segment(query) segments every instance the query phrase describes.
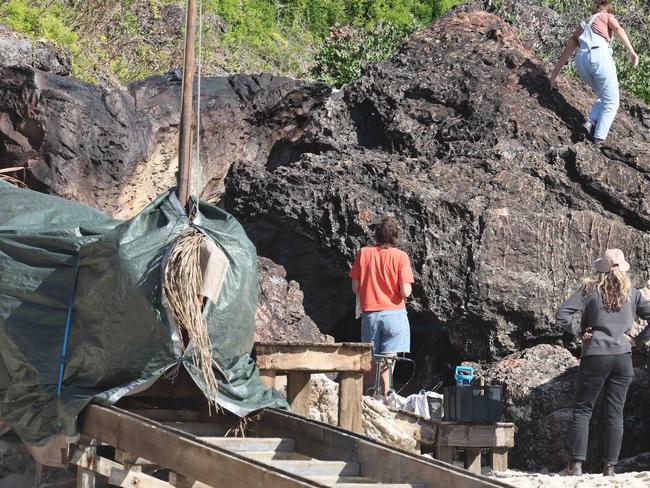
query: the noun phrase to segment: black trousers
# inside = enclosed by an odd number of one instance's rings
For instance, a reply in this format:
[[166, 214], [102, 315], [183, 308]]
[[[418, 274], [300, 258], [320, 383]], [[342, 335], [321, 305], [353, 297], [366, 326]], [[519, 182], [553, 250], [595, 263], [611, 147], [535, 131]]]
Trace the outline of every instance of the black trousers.
[[587, 356], [580, 359], [579, 377], [574, 406], [571, 430], [571, 449], [572, 459], [582, 461], [586, 459], [589, 425], [595, 403], [600, 392], [604, 389], [604, 395], [603, 399], [605, 414], [606, 445], [604, 456], [605, 463], [613, 465], [617, 463], [621, 447], [623, 435], [623, 411], [627, 393], [634, 376], [631, 353], [624, 354]]

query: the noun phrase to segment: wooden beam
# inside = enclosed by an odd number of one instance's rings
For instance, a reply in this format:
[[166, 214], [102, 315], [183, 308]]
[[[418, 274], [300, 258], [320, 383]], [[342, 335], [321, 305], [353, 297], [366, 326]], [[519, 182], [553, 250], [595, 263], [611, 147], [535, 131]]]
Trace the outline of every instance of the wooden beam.
[[363, 383], [364, 372], [342, 372], [339, 387], [338, 423], [341, 428], [360, 434], [363, 432], [362, 419], [362, 405]]
[[108, 481], [110, 485], [118, 486], [124, 488], [171, 488], [170, 484], [164, 481], [137, 471], [115, 468], [110, 471], [108, 478]]
[[259, 375], [260, 373], [260, 378], [263, 384], [268, 388], [275, 388], [276, 372], [275, 370], [260, 370]]
[[445, 422], [441, 422], [438, 426], [438, 445], [442, 446], [465, 447], [478, 447], [482, 448], [501, 447], [514, 447], [514, 424], [510, 423], [480, 424]]
[[296, 451], [309, 456], [325, 460], [342, 460], [359, 462], [361, 469], [361, 476], [375, 479], [379, 483], [410, 483], [429, 488], [439, 487], [452, 488], [512, 488], [503, 482], [474, 475], [461, 468], [418, 455], [409, 453], [376, 443], [362, 436], [331, 426], [299, 417], [288, 412], [266, 409], [255, 426], [257, 436], [271, 436], [293, 438], [296, 443]]
[[84, 448], [81, 453], [81, 460], [78, 465], [77, 476], [77, 488], [95, 488], [96, 484], [95, 474], [96, 464], [96, 445], [92, 445]]
[[287, 343], [256, 343], [254, 350], [257, 364], [260, 370], [292, 371], [327, 372], [352, 371], [357, 372], [370, 371], [372, 356], [370, 343], [319, 343], [311, 344], [299, 343], [295, 344]]
[[110, 484], [126, 488], [170, 488], [169, 484], [152, 476], [147, 475], [137, 471], [126, 469], [120, 464], [116, 462], [99, 456], [95, 456], [93, 461], [87, 456], [84, 449], [74, 449], [71, 453], [70, 460], [71, 464], [75, 464], [81, 469], [92, 469], [94, 473], [108, 479]]
[[292, 475], [258, 462], [201, 441], [193, 436], [122, 410], [94, 405], [88, 405], [80, 418], [80, 429], [82, 433], [114, 447], [138, 455], [172, 471], [192, 478], [214, 487], [234, 486], [233, 483], [250, 488], [313, 488], [321, 485]]
[[500, 472], [508, 470], [508, 448], [504, 447], [503, 448], [495, 447], [490, 450], [491, 469], [495, 472]]
[[300, 371], [290, 371], [287, 375], [287, 401], [289, 402], [292, 412], [303, 417], [309, 417], [310, 406], [311, 374], [312, 373]]
[[466, 469], [472, 473], [477, 474], [481, 474], [481, 457], [482, 449], [478, 448], [465, 448], [465, 458]]
[[455, 457], [455, 447], [438, 446], [436, 449], [436, 458], [441, 461], [449, 464], [453, 464]]

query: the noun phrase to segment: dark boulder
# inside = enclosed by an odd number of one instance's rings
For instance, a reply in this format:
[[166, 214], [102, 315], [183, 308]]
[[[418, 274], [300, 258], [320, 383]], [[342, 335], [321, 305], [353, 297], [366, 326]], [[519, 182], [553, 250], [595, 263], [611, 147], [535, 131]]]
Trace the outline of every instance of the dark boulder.
[[321, 333], [316, 325], [305, 313], [303, 306], [303, 295], [297, 282], [286, 280], [286, 272], [283, 267], [274, 263], [268, 259], [262, 257], [258, 259], [259, 294], [256, 318], [256, 327], [255, 340], [266, 342], [270, 341], [283, 342], [324, 342], [328, 339]]
[[312, 120], [298, 139], [284, 138], [277, 140], [268, 159], [234, 164], [227, 179], [226, 205], [245, 223], [262, 254], [283, 265], [305, 292], [305, 310], [325, 332], [338, 334], [356, 328], [352, 319], [353, 302], [346, 273], [357, 249], [371, 241], [373, 225], [383, 213], [394, 213], [403, 224], [403, 247], [412, 258], [417, 283], [408, 307], [414, 321], [444, 325], [453, 346], [468, 359], [491, 360], [540, 343], [555, 343], [563, 337], [553, 318], [555, 308], [591, 268], [592, 261], [607, 247], [621, 247], [630, 256], [635, 284], [645, 283], [650, 265], [650, 208], [644, 195], [650, 190], [648, 106], [626, 95], [609, 140], [601, 150], [588, 143], [579, 129], [592, 99], [589, 91], [578, 80], [562, 79], [559, 91], [549, 91], [544, 65], [523, 45], [517, 30], [488, 12], [460, 10], [410, 37], [392, 58], [366, 70], [361, 78], [347, 86], [313, 113]]
[[[509, 451], [510, 465], [515, 468], [537, 472], [544, 467], [556, 472], [563, 468], [570, 455], [570, 426], [572, 415], [572, 408], [578, 374], [578, 362], [565, 348], [549, 345], [539, 345], [529, 349], [513, 354], [486, 368], [481, 368], [481, 374], [489, 384], [499, 384], [504, 386], [506, 420], [516, 423], [515, 447]], [[647, 370], [636, 368], [635, 379], [629, 391], [625, 408], [625, 433], [621, 458], [627, 458], [650, 450], [650, 439], [646, 420], [650, 414]], [[600, 399], [595, 406], [591, 424], [588, 453], [585, 469], [598, 472], [602, 467], [606, 419], [603, 412], [602, 403]]]
[[31, 67], [63, 76], [68, 76], [71, 71], [71, 62], [69, 53], [59, 48], [54, 44], [50, 42], [30, 39], [25, 36], [11, 30], [0, 24], [0, 67], [15, 66]]
[[[71, 78], [65, 78], [29, 68], [0, 68], [0, 167], [28, 167], [26, 179], [31, 187], [88, 204], [119, 218], [133, 216], [161, 192], [175, 185], [180, 105], [180, 82], [172, 77], [152, 77], [119, 90], [108, 90]], [[270, 75], [235, 75], [228, 77], [203, 79], [201, 93], [201, 163], [194, 173], [199, 179], [203, 198], [210, 200], [220, 196], [223, 178], [233, 161], [265, 161], [277, 139], [298, 137], [310, 117], [312, 109], [322, 103], [330, 89], [321, 84], [308, 84]]]

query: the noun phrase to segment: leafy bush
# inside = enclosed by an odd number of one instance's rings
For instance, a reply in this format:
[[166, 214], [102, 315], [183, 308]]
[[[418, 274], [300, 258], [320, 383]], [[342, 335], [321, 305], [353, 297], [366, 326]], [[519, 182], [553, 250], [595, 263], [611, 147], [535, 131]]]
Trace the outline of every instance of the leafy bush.
[[363, 67], [370, 63], [381, 61], [391, 55], [408, 34], [416, 28], [415, 23], [408, 27], [401, 27], [391, 23], [382, 23], [373, 29], [366, 31], [361, 31], [350, 26], [342, 27], [336, 26], [331, 28], [330, 33], [316, 57], [316, 65], [312, 72], [317, 77], [336, 87], [338, 87], [359, 77]]
[[[650, 104], [650, 29], [650, 6], [646, 0], [617, 0], [616, 5], [616, 16], [627, 32], [635, 49], [640, 57], [640, 66], [635, 69], [630, 64], [627, 52], [619, 39], [614, 40], [614, 57], [617, 67], [620, 85], [622, 89], [637, 96]], [[545, 37], [545, 43], [536, 50], [536, 54], [544, 60], [553, 64], [559, 56], [567, 40], [579, 22], [590, 17], [593, 0], [527, 0], [527, 3], [540, 5], [549, 7], [561, 14], [558, 25], [555, 25], [553, 35]], [[517, 24], [515, 2], [509, 1], [490, 2], [486, 0], [484, 4], [490, 4], [491, 8], [507, 20]], [[578, 76], [573, 63], [569, 63], [563, 72], [570, 76]], [[529, 26], [524, 24], [517, 27], [525, 31]]]
[[64, 23], [64, 8], [60, 5], [55, 5], [49, 9], [43, 9], [31, 2], [24, 0], [10, 0], [0, 6], [0, 21], [13, 29], [36, 38], [42, 38], [51, 41], [68, 48], [77, 48], [78, 36]]

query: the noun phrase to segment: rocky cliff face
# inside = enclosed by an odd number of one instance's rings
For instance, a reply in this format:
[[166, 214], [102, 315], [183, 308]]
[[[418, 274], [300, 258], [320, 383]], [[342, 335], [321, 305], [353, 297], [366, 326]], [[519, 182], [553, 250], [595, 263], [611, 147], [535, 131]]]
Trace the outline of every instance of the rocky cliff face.
[[[178, 128], [180, 113], [180, 80], [172, 76], [150, 78], [121, 90], [110, 91], [70, 78], [65, 78], [30, 67], [0, 67], [0, 167], [28, 167], [27, 181], [30, 186], [91, 205], [119, 218], [126, 218], [136, 213], [161, 192], [175, 185], [177, 162]], [[203, 197], [208, 199], [220, 194], [223, 178], [234, 161], [254, 162], [267, 158], [276, 139], [299, 136], [313, 106], [320, 104], [330, 91], [323, 85], [312, 85], [267, 75], [252, 76], [237, 75], [227, 78], [211, 78], [203, 81], [201, 92], [202, 121], [201, 130], [201, 163], [196, 163], [195, 174]]]
[[[402, 246], [411, 256], [417, 282], [408, 305], [421, 386], [435, 383], [445, 369], [465, 359], [496, 363], [486, 376], [507, 385], [509, 414], [534, 434], [520, 438], [512, 459], [518, 467], [554, 466], [553, 454], [562, 453], [575, 361], [561, 346], [564, 336], [553, 320], [553, 312], [606, 247], [622, 247], [632, 264], [634, 284], [642, 286], [650, 276], [650, 200], [650, 107], [625, 95], [609, 141], [598, 150], [585, 140], [579, 128], [594, 96], [579, 80], [564, 79], [556, 92], [547, 89], [545, 67], [522, 43], [519, 33], [499, 17], [465, 7], [412, 36], [391, 59], [367, 69], [361, 78], [333, 95], [326, 86], [263, 75], [205, 79], [202, 83], [200, 190], [204, 198], [219, 201], [243, 222], [265, 260], [261, 260], [260, 338], [275, 338], [277, 322], [289, 323], [283, 335], [305, 330], [310, 339], [328, 332], [341, 341], [359, 338], [347, 273], [357, 249], [370, 242], [374, 225], [384, 213], [394, 214], [404, 224]], [[109, 91], [28, 67], [0, 68], [0, 167], [24, 166], [31, 187], [91, 204], [119, 218], [133, 215], [160, 191], [174, 185], [180, 84], [172, 75], [147, 79], [122, 90]], [[645, 381], [642, 377], [630, 398], [631, 433], [644, 432]], [[647, 447], [636, 436], [627, 442], [625, 456]], [[298, 284], [304, 293], [304, 314], [300, 306]], [[531, 384], [514, 378], [529, 375]], [[539, 438], [554, 446], [551, 452]]]
[[[461, 11], [412, 36], [391, 59], [374, 67], [319, 108], [299, 141], [278, 140], [268, 160], [234, 165], [226, 181], [228, 207], [248, 223], [252, 234], [266, 254], [282, 263], [305, 290], [307, 311], [321, 327], [348, 327], [351, 302], [345, 273], [358, 247], [369, 242], [373, 224], [384, 213], [393, 213], [404, 224], [403, 248], [412, 256], [417, 282], [409, 308], [415, 321], [443, 323], [454, 345], [466, 358], [491, 359], [543, 342], [559, 340], [563, 335], [552, 319], [555, 307], [574, 287], [604, 247], [622, 247], [634, 264], [634, 278], [640, 285], [648, 275], [650, 207], [645, 195], [648, 190], [650, 109], [636, 99], [625, 96], [611, 137], [602, 149], [594, 148], [579, 131], [593, 94], [577, 80], [562, 80], [559, 91], [548, 91], [544, 66], [522, 45], [517, 31], [496, 17], [481, 11]], [[304, 252], [318, 256], [305, 266]]]

